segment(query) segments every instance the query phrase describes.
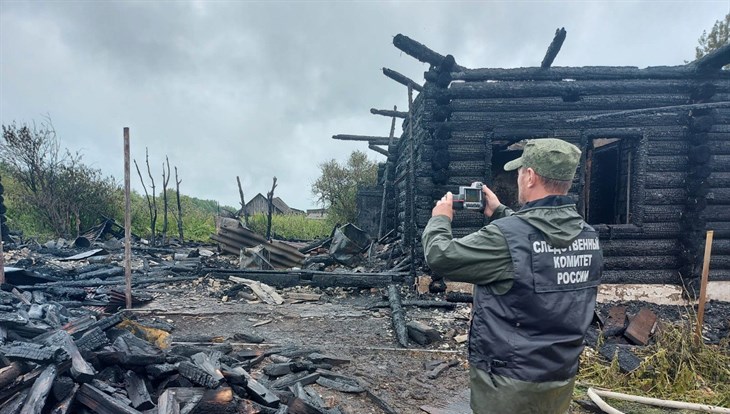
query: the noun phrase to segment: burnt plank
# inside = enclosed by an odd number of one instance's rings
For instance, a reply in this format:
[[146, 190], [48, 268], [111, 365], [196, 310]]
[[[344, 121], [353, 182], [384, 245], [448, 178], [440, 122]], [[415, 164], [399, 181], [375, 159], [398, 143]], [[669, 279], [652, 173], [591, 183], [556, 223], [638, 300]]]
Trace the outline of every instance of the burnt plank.
[[127, 394], [134, 408], [140, 410], [147, 410], [152, 408], [156, 405], [153, 403], [146, 385], [144, 379], [140, 378], [135, 372], [128, 370], [125, 374], [125, 381], [124, 383]]
[[3, 389], [17, 379], [21, 375], [26, 373], [31, 370], [29, 365], [20, 361], [13, 361], [10, 365], [0, 368], [0, 389]]
[[214, 388], [221, 384], [221, 380], [214, 377], [196, 364], [186, 361], [178, 363], [178, 370], [180, 374], [194, 383], [209, 388]]
[[80, 386], [78, 384], [74, 384], [73, 387], [67, 396], [56, 404], [51, 410], [48, 414], [72, 414], [71, 408], [75, 400], [76, 394]]
[[18, 414], [28, 396], [29, 390], [22, 390], [14, 395], [6, 401], [0, 406], [0, 414]]
[[245, 388], [253, 400], [267, 407], [278, 407], [280, 403], [279, 397], [273, 392], [253, 378], [247, 371], [239, 367], [235, 367], [230, 370], [230, 373], [242, 377], [246, 378]]
[[95, 412], [103, 414], [141, 414], [140, 412], [127, 405], [125, 405], [115, 398], [108, 395], [96, 388], [88, 384], [83, 384], [79, 389], [77, 393], [77, 401], [89, 408]]
[[19, 414], [40, 414], [45, 405], [46, 399], [52, 387], [55, 378], [58, 372], [58, 368], [52, 364], [44, 368], [44, 369], [35, 381], [31, 389], [28, 397]]
[[76, 345], [68, 333], [63, 330], [58, 330], [43, 341], [50, 346], [55, 346], [64, 350], [69, 356], [72, 362], [70, 371], [74, 379], [79, 382], [89, 382], [94, 378], [95, 372], [92, 366], [86, 362], [80, 353]]
[[649, 341], [649, 337], [657, 320], [656, 314], [647, 308], [642, 308], [638, 314], [634, 316], [625, 331], [624, 336], [633, 343], [639, 345], [647, 345]]

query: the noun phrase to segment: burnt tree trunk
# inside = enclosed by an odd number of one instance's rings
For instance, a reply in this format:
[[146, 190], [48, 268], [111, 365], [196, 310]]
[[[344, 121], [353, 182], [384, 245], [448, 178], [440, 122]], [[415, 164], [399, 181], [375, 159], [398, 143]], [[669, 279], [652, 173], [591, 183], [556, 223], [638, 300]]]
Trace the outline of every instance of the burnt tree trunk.
[[150, 197], [146, 186], [140, 170], [136, 160], [134, 160], [134, 163], [141, 181], [145, 194], [146, 200], [147, 200], [150, 217], [150, 223], [151, 244], [154, 245], [156, 237], [156, 228], [157, 213], [156, 198], [154, 180], [151, 173], [149, 162], [148, 150], [146, 147], [146, 159], [148, 174], [151, 180], [151, 184], [152, 196]]
[[271, 228], [273, 209], [273, 203], [274, 191], [276, 187], [277, 178], [273, 176], [273, 182], [272, 186], [271, 191], [267, 193], [268, 209], [267, 224], [266, 239], [271, 240]]
[[177, 167], [174, 167], [175, 171], [176, 179], [176, 193], [177, 211], [177, 215], [176, 219], [177, 223], [180, 242], [184, 242], [184, 235], [183, 226], [181, 204], [180, 193], [180, 189], [181, 180], [178, 179], [178, 172]]
[[237, 182], [239, 193], [241, 208], [241, 209], [239, 213], [239, 220], [242, 214], [243, 217], [245, 226], [248, 228], [249, 224], [249, 216], [246, 205], [244, 197], [244, 193], [242, 189], [241, 181], [239, 176], [237, 176]]
[[166, 161], [163, 165], [163, 170], [162, 174], [163, 184], [163, 216], [162, 239], [162, 243], [165, 244], [167, 243], [168, 219], [168, 209], [167, 186], [171, 177], [170, 171], [169, 160], [166, 155]]

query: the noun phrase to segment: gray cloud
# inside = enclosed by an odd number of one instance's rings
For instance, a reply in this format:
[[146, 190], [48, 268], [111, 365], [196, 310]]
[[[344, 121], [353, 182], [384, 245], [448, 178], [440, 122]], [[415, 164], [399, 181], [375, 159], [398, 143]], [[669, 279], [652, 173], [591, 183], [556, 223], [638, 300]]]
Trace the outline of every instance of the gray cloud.
[[[729, 11], [729, 1], [657, 2], [220, 2], [208, 1], [186, 2], [0, 2], [0, 7], [0, 122], [29, 121], [50, 113], [64, 147], [83, 150], [87, 162], [122, 179], [122, 126], [131, 127], [133, 157], [141, 161], [148, 146], [153, 168], [159, 171], [165, 155], [180, 169], [184, 193], [233, 205], [237, 203], [236, 174], [242, 178], [247, 197], [267, 191], [275, 174], [279, 180], [278, 195], [296, 208], [314, 207], [309, 185], [318, 177], [318, 164], [332, 158], [344, 161], [353, 149], [367, 150], [364, 144], [333, 141], [331, 135], [339, 133], [387, 135], [390, 120], [369, 115], [369, 108], [407, 107], [405, 89], [384, 77], [379, 70], [385, 65], [420, 81], [427, 67], [392, 47], [392, 36], [402, 32], [440, 52], [453, 54], [460, 64], [471, 67], [538, 66], [556, 28], [564, 26], [569, 33], [555, 66], [609, 65], [676, 65], [692, 59], [699, 35]], [[370, 151], [373, 160], [383, 157]]]

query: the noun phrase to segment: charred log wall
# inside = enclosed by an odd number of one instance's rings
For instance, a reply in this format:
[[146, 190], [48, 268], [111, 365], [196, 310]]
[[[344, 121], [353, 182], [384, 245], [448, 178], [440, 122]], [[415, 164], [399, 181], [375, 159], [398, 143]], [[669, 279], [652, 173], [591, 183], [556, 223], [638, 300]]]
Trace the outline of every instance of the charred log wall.
[[[639, 111], [619, 116], [596, 116], [622, 111], [667, 107], [704, 102], [726, 102], [730, 96], [730, 76], [723, 72], [699, 73], [681, 67], [656, 69], [594, 68], [556, 68], [555, 73], [571, 69], [571, 81], [548, 75], [553, 69], [526, 72], [520, 77], [511, 72], [500, 80], [500, 70], [451, 74], [464, 81], [446, 84], [447, 76], [433, 68], [426, 74], [427, 82], [417, 100], [413, 140], [416, 147], [416, 225], [421, 231], [427, 222], [434, 202], [447, 191], [457, 192], [458, 186], [481, 180], [491, 186], [493, 157], [512, 143], [528, 138], [558, 137], [576, 144], [586, 153], [594, 139], [621, 139], [632, 145], [631, 169], [624, 174], [630, 182], [626, 197], [628, 207], [626, 223], [597, 223], [605, 251], [606, 261], [605, 283], [686, 283], [697, 279], [701, 266], [705, 229], [715, 229], [716, 246], [711, 267], [711, 280], [730, 280], [730, 121], [730, 109], [682, 110], [662, 109]], [[454, 235], [458, 237], [473, 232], [485, 224], [481, 215], [458, 212], [452, 224]], [[586, 164], [584, 159], [571, 193], [584, 208], [583, 192], [586, 188]], [[397, 186], [400, 230], [405, 220], [404, 182]], [[407, 160], [400, 150], [398, 161], [399, 178], [404, 174]], [[409, 138], [404, 135], [399, 142], [401, 150]]]

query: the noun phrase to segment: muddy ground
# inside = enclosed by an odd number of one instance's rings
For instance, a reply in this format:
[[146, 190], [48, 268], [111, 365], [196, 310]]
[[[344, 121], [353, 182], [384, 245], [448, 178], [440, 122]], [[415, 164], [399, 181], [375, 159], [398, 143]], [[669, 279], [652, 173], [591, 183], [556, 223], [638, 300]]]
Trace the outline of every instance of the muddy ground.
[[[226, 281], [202, 278], [197, 281], [176, 286], [161, 286], [155, 294], [156, 300], [136, 311], [145, 320], [153, 319], [174, 325], [172, 340], [177, 342], [204, 341], [234, 338], [235, 333], [253, 333], [266, 339], [259, 345], [232, 341], [237, 349], [266, 349], [291, 346], [314, 348], [350, 359], [350, 363], [333, 369], [340, 373], [357, 378], [374, 394], [380, 397], [396, 412], [406, 414], [424, 413], [423, 406], [435, 407], [464, 406], [468, 398], [468, 369], [466, 361], [466, 343], [457, 343], [454, 337], [468, 332], [469, 304], [459, 304], [456, 310], [407, 308], [407, 320], [416, 320], [436, 328], [444, 338], [442, 342], [425, 346], [414, 344], [408, 349], [399, 349], [392, 329], [389, 309], [373, 309], [373, 305], [383, 300], [383, 292], [378, 290], [293, 288], [278, 291], [285, 297], [287, 292], [321, 293], [320, 301], [271, 305], [241, 298], [231, 298], [223, 303], [219, 293], [230, 284]], [[320, 393], [332, 406], [339, 405], [348, 413], [383, 413], [383, 409], [363, 394], [344, 394], [319, 387]], [[705, 331], [707, 338], [718, 339], [727, 337], [730, 326], [730, 303], [710, 303], [706, 317], [710, 328]], [[631, 313], [647, 305], [664, 320], [678, 320], [686, 316], [686, 309], [640, 303], [627, 303]], [[427, 378], [424, 364], [435, 360], [448, 361], [457, 360], [458, 364], [434, 379]], [[255, 376], [268, 362], [264, 360], [253, 372]], [[610, 304], [601, 304], [598, 309], [605, 314]], [[587, 412], [574, 403], [573, 413]], [[461, 407], [448, 412], [469, 412]], [[576, 399], [582, 399], [578, 391]]]

